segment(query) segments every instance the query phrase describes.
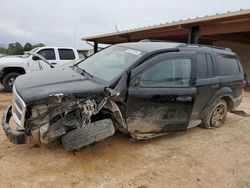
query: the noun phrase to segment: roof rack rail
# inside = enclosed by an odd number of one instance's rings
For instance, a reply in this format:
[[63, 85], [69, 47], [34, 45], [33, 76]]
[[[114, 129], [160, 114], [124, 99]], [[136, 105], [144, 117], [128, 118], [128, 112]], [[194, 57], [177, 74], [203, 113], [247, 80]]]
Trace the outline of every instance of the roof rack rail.
[[178, 42], [165, 40], [153, 39], [143, 39], [137, 42], [168, 42], [171, 43], [169, 42], [174, 43], [180, 43]]
[[216, 49], [229, 51], [231, 52], [233, 51], [229, 48], [220, 47], [211, 45], [196, 44], [187, 44], [187, 47], [205, 47], [212, 48]]

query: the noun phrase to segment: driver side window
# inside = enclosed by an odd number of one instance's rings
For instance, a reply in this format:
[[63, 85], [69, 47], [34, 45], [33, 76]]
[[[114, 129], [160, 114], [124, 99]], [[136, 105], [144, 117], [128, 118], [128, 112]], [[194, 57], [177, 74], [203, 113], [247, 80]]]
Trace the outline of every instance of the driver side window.
[[190, 85], [191, 75], [191, 61], [193, 60], [186, 58], [180, 58], [176, 59], [168, 59], [161, 61], [147, 69], [144, 73], [142, 73], [140, 81], [140, 87], [148, 88], [161, 87], [187, 87]]
[[45, 49], [41, 50], [37, 53], [42, 56], [47, 60], [55, 60], [56, 59], [55, 54], [55, 53], [54, 49]]

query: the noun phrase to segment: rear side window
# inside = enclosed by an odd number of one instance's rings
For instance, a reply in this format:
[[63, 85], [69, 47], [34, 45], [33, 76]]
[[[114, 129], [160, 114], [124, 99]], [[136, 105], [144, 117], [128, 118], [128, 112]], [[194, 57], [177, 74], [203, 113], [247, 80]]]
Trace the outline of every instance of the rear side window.
[[38, 52], [38, 54], [42, 56], [47, 60], [55, 60], [55, 58], [56, 60], [55, 53], [54, 49], [43, 49]]
[[220, 55], [218, 56], [219, 62], [219, 64], [221, 71], [222, 76], [238, 74], [240, 71], [239, 65], [237, 59], [235, 57], [227, 55]]
[[197, 78], [201, 78], [199, 79], [213, 77], [214, 75], [213, 67], [212, 58], [210, 54], [203, 53], [199, 53], [198, 55], [197, 53]]
[[71, 49], [59, 49], [58, 52], [59, 52], [59, 56], [60, 60], [74, 60], [75, 59], [75, 55], [73, 50]]

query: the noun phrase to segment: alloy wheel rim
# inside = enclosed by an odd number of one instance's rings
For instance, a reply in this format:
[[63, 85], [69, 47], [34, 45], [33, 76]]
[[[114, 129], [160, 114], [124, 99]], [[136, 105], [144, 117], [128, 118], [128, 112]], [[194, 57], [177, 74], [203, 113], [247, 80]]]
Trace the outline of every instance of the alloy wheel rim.
[[212, 114], [211, 123], [212, 127], [220, 127], [222, 124], [224, 120], [225, 114], [225, 106], [221, 104], [217, 106]]

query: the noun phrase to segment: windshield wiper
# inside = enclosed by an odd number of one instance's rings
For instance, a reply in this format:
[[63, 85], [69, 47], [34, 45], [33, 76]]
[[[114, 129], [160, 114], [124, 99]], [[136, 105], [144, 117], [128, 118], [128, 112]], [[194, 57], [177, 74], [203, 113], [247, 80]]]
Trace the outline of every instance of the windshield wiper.
[[92, 78], [94, 77], [94, 76], [86, 71], [86, 70], [81, 68], [76, 65], [73, 66], [76, 67], [85, 75], [87, 75]]

